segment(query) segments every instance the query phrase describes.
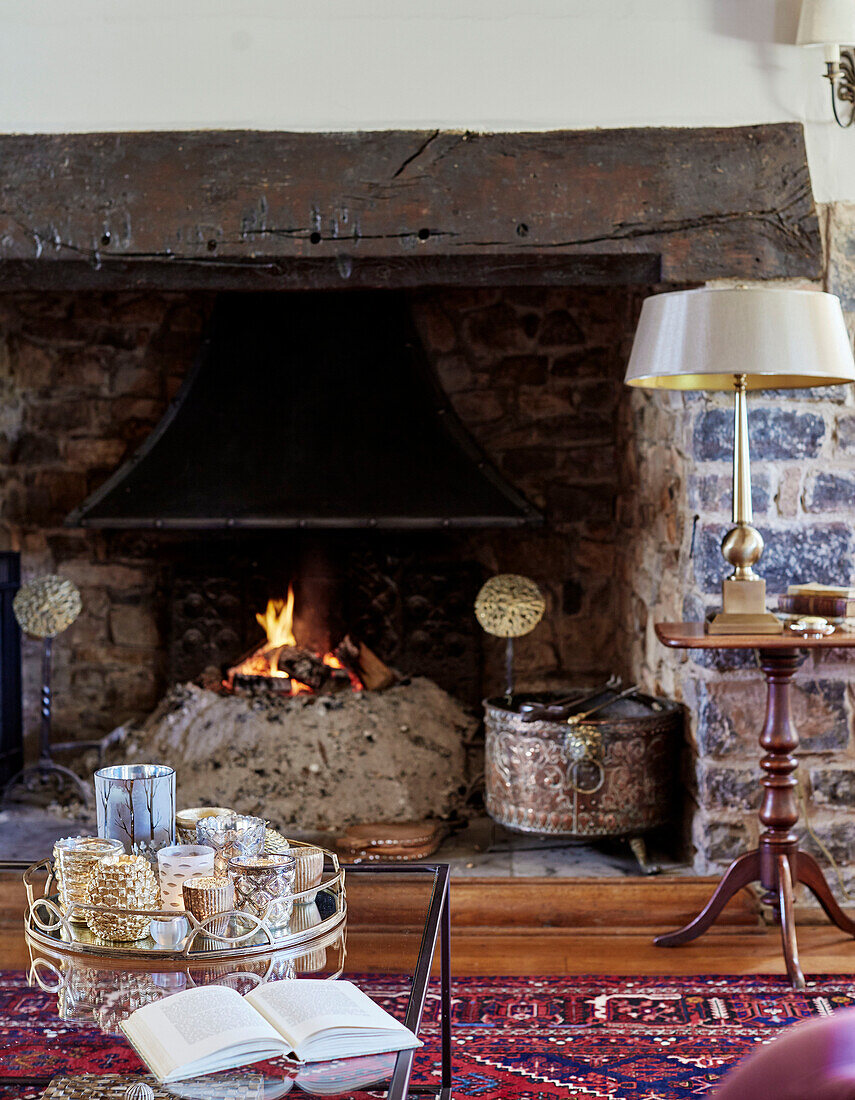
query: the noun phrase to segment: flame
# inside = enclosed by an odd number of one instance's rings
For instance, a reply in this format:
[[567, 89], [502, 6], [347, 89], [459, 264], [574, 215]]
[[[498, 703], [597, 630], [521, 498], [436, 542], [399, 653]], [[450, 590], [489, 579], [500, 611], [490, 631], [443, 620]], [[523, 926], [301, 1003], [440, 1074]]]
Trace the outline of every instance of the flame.
[[266, 632], [268, 644], [268, 648], [278, 648], [282, 646], [296, 646], [296, 640], [293, 630], [293, 620], [294, 596], [293, 585], [289, 585], [287, 599], [269, 599], [264, 613], [257, 613], [256, 618], [259, 624]]
[[[232, 691], [235, 675], [260, 678], [271, 677], [290, 680], [289, 686], [283, 685], [286, 695], [313, 694], [313, 689], [278, 668], [279, 651], [283, 647], [298, 647], [293, 628], [295, 598], [293, 585], [289, 585], [286, 599], [269, 599], [265, 611], [256, 615], [256, 620], [266, 633], [266, 641], [229, 671], [223, 685]], [[354, 691], [363, 691], [363, 685], [356, 675], [349, 669], [331, 652], [316, 655], [331, 669], [343, 670], [347, 673]]]

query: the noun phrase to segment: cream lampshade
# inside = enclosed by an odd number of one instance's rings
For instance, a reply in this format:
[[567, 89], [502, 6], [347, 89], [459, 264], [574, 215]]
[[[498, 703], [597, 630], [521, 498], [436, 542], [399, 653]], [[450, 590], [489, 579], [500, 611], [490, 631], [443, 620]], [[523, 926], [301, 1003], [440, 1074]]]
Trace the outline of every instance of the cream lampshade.
[[628, 385], [654, 389], [699, 390], [730, 390], [734, 391], [733, 527], [724, 538], [721, 552], [734, 571], [723, 583], [723, 611], [710, 625], [710, 633], [781, 633], [781, 623], [765, 609], [765, 583], [751, 568], [763, 552], [763, 538], [752, 525], [746, 390], [814, 387], [855, 381], [855, 364], [838, 297], [823, 292], [766, 288], [731, 288], [682, 291], [653, 296], [644, 302], [625, 379]]
[[850, 0], [803, 0], [797, 32], [796, 44], [802, 46], [824, 46], [825, 61], [837, 64], [840, 60], [840, 45], [855, 45], [855, 4]]

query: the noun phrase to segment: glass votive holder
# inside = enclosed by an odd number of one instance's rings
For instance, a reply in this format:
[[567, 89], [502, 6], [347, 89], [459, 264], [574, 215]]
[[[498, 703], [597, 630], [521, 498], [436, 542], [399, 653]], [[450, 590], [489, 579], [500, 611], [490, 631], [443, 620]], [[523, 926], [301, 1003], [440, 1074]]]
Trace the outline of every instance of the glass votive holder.
[[[182, 887], [185, 909], [201, 923], [218, 914], [227, 914], [234, 910], [235, 900], [234, 886], [228, 876], [215, 874], [206, 876], [194, 876], [184, 880]], [[224, 915], [221, 920], [213, 920], [205, 926], [206, 931], [215, 935], [226, 935], [230, 921], [228, 915]]]
[[263, 819], [242, 815], [229, 815], [231, 816], [207, 817], [197, 821], [196, 832], [197, 844], [213, 847], [215, 854], [214, 871], [216, 875], [226, 875], [229, 861], [232, 857], [255, 855], [260, 853], [264, 842], [265, 824]]
[[157, 852], [158, 870], [161, 890], [162, 908], [184, 910], [184, 903], [182, 885], [185, 879], [194, 876], [213, 875], [215, 853], [213, 848], [207, 845], [179, 844], [163, 848]]
[[189, 932], [189, 924], [186, 918], [182, 916], [152, 919], [149, 928], [149, 933], [152, 939], [160, 946], [166, 948], [177, 948]]
[[318, 891], [315, 887], [319, 887], [322, 881], [324, 865], [324, 854], [322, 850], [316, 847], [308, 846], [294, 846], [291, 851], [297, 861], [294, 885], [295, 903], [303, 905], [315, 903]]
[[196, 840], [196, 826], [198, 821], [206, 817], [229, 816], [235, 816], [236, 810], [220, 807], [194, 807], [178, 811], [175, 816], [176, 838], [178, 844], [194, 844]]
[[229, 860], [228, 873], [234, 885], [236, 909], [247, 912], [264, 921], [274, 930], [287, 925], [292, 915], [294, 878], [297, 864], [293, 854], [234, 856]]
[[60, 907], [68, 920], [79, 923], [85, 922], [85, 913], [75, 907], [75, 903], [85, 903], [87, 889], [94, 868], [102, 858], [123, 853], [123, 844], [118, 840], [87, 836], [73, 836], [59, 839], [53, 847], [54, 868], [59, 890]]

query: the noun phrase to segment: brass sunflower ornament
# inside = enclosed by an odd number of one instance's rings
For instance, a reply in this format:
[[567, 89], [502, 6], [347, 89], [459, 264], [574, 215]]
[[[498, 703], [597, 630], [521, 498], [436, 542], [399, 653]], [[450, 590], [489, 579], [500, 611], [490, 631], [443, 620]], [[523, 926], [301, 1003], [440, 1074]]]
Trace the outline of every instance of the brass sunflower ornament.
[[545, 600], [537, 584], [529, 578], [518, 574], [500, 574], [487, 581], [480, 590], [476, 598], [474, 607], [477, 620], [487, 634], [507, 638], [506, 657], [506, 695], [509, 700], [513, 692], [513, 639], [530, 633], [542, 619], [545, 611]]
[[12, 602], [14, 615], [22, 631], [43, 642], [41, 703], [41, 724], [38, 762], [13, 775], [0, 794], [0, 801], [4, 801], [12, 787], [21, 785], [31, 789], [35, 781], [43, 784], [52, 776], [60, 787], [71, 785], [84, 802], [89, 802], [92, 793], [88, 785], [75, 772], [53, 760], [51, 754], [52, 693], [51, 686], [51, 667], [53, 640], [71, 626], [82, 610], [82, 602], [79, 590], [73, 582], [54, 574], [47, 574], [21, 585]]
[[17, 621], [23, 631], [34, 638], [53, 638], [68, 628], [80, 614], [82, 602], [79, 590], [71, 581], [54, 574], [47, 574], [24, 584], [18, 591], [13, 600], [13, 610]]

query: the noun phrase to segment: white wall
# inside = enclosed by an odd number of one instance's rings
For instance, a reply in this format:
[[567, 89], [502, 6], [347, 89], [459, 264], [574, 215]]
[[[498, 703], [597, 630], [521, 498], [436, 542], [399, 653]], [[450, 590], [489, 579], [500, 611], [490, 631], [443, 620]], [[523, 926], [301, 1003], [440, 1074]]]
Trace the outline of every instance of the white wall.
[[855, 199], [855, 132], [842, 132], [832, 123], [820, 53], [792, 46], [800, 0], [301, 0], [0, 0], [0, 132], [27, 132], [215, 128], [334, 130], [441, 127], [498, 130], [680, 125], [724, 125], [804, 120], [816, 199]]

